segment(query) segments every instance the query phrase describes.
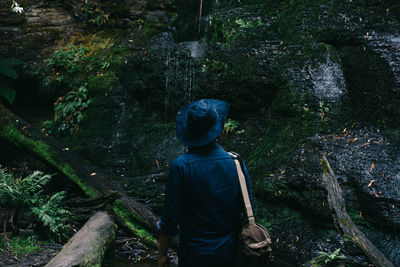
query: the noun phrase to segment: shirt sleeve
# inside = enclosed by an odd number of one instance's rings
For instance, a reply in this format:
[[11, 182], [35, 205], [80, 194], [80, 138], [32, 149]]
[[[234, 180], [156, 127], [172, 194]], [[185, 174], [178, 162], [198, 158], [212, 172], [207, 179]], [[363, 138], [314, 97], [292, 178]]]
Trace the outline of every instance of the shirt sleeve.
[[160, 231], [171, 235], [173, 236], [178, 234], [178, 221], [181, 209], [182, 192], [181, 175], [179, 167], [176, 161], [174, 161], [171, 166], [169, 172], [165, 193], [165, 198], [164, 205], [160, 221], [158, 222], [157, 226]]

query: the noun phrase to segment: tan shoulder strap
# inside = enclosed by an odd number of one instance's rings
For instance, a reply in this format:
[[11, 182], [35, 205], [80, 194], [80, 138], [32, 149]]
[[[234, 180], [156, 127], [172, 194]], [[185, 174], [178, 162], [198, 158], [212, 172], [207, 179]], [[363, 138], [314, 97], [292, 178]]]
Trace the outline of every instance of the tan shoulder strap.
[[237, 155], [233, 154], [234, 153], [229, 153], [232, 157], [235, 163], [239, 179], [239, 181], [243, 198], [244, 203], [246, 210], [246, 216], [247, 214], [249, 224], [255, 224], [255, 220], [248, 192], [246, 181]]

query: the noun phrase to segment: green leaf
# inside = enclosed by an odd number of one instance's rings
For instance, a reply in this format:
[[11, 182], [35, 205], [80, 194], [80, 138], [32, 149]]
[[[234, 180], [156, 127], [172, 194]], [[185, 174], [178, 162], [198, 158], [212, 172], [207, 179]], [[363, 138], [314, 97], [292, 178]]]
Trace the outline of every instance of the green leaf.
[[2, 95], [8, 102], [12, 104], [15, 100], [16, 96], [16, 90], [12, 88], [6, 84], [2, 84], [0, 88], [0, 95]]
[[11, 67], [7, 65], [0, 65], [0, 75], [1, 75], [5, 76], [9, 78], [16, 79], [18, 77], [18, 73]]

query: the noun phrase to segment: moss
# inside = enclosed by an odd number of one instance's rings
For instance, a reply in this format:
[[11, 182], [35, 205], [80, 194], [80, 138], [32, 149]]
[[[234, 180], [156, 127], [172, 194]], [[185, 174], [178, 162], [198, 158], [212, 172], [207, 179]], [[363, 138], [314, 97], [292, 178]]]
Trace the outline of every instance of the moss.
[[[35, 236], [13, 236], [9, 238], [8, 242], [12, 250], [12, 252], [15, 256], [20, 257], [26, 256], [26, 255], [38, 252], [39, 251], [43, 249], [39, 246], [43, 244], [43, 242], [41, 242], [37, 241]], [[2, 251], [7, 251], [7, 247], [5, 246], [3, 238], [1, 238], [0, 241], [0, 255]]]
[[37, 155], [43, 158], [48, 162], [54, 165], [73, 181], [78, 184], [87, 195], [94, 197], [100, 194], [92, 188], [85, 185], [83, 181], [76, 175], [74, 170], [67, 164], [57, 160], [52, 149], [48, 145], [43, 142], [39, 140], [35, 140], [34, 136], [30, 138], [20, 133], [21, 130], [17, 129], [15, 125], [10, 124], [4, 127], [0, 132], [1, 136], [2, 136], [9, 140], [14, 144], [18, 145], [21, 147], [25, 147], [32, 151]]
[[88, 88], [90, 92], [90, 97], [94, 98], [92, 97], [104, 96], [105, 93], [111, 89], [114, 84], [115, 86], [116, 80], [116, 78], [114, 73], [110, 72], [106, 72], [100, 76], [96, 76], [89, 79], [88, 82]]
[[322, 159], [321, 161], [321, 165], [323, 169], [323, 174], [328, 174], [330, 173], [327, 162], [326, 161]]
[[273, 234], [277, 231], [281, 231], [282, 226], [295, 223], [296, 224], [300, 224], [306, 221], [302, 218], [302, 213], [286, 206], [278, 205], [270, 205], [260, 204], [256, 203], [255, 208], [255, 212], [257, 219], [258, 223], [262, 224], [267, 229]]
[[[325, 122], [321, 122], [316, 112], [309, 109], [302, 103], [301, 96], [296, 97], [290, 93], [286, 93], [275, 98], [271, 110], [265, 122], [266, 127], [258, 138], [257, 144], [248, 151], [248, 162], [251, 167], [264, 171], [272, 172], [287, 162], [295, 150], [299, 148], [305, 142], [307, 137], [311, 136], [317, 132], [322, 132], [326, 126]], [[246, 134], [249, 138], [253, 138], [257, 129], [252, 128]]]
[[202, 72], [201, 74], [208, 83], [202, 83], [198, 93], [201, 97], [216, 98], [224, 100], [231, 104], [230, 116], [236, 119], [247, 117], [252, 114], [259, 113], [261, 108], [261, 112], [266, 112], [276, 94], [280, 87], [285, 85], [285, 82], [280, 74], [267, 66], [260, 67], [256, 60], [243, 55], [232, 56], [229, 52], [220, 52], [208, 56], [200, 63], [202, 67]]
[[75, 173], [74, 169], [70, 166], [68, 164], [64, 164], [60, 166], [56, 166], [60, 168], [60, 170], [72, 180], [77, 183], [86, 194], [91, 197], [96, 197], [100, 196], [100, 192], [99, 192], [92, 187], [88, 186], [85, 185], [82, 181]]
[[120, 200], [116, 200], [113, 205], [113, 209], [115, 213], [123, 219], [125, 224], [135, 236], [139, 237], [144, 243], [153, 247], [157, 247], [157, 242], [155, 238], [146, 230], [138, 225], [135, 221], [139, 221], [138, 217], [134, 217], [135, 215], [130, 212], [122, 203]]

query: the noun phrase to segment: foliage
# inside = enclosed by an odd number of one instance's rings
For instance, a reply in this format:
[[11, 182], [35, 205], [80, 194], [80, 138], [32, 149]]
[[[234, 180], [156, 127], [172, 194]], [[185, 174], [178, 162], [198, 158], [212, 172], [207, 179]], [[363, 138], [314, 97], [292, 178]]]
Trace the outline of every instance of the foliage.
[[327, 114], [330, 110], [331, 109], [330, 106], [332, 106], [328, 103], [322, 102], [324, 101], [319, 101], [319, 106], [318, 110], [321, 118], [321, 121], [327, 120]]
[[44, 126], [45, 131], [49, 134], [54, 134], [59, 135], [65, 132], [72, 134], [78, 130], [79, 123], [83, 117], [83, 111], [88, 108], [91, 101], [88, 98], [88, 89], [83, 85], [76, 90], [73, 90], [67, 93], [65, 96], [61, 97], [56, 101], [54, 110], [55, 112], [54, 120], [44, 122], [45, 128]]
[[83, 15], [84, 13], [84, 18], [88, 23], [93, 24], [97, 26], [101, 26], [105, 25], [109, 23], [109, 19], [110, 13], [106, 13], [103, 9], [101, 2], [91, 1], [93, 0], [87, 0], [89, 1], [85, 1], [85, 6], [82, 7]]
[[45, 122], [44, 130], [51, 134], [68, 136], [76, 133], [79, 128], [79, 123], [84, 116], [90, 102], [88, 96], [95, 97], [99, 96], [102, 97], [107, 96], [108, 92], [116, 82], [117, 78], [116, 72], [118, 71], [123, 55], [127, 54], [129, 51], [118, 43], [118, 39], [108, 36], [104, 33], [91, 34], [93, 35], [83, 36], [79, 35], [74, 37], [59, 48], [45, 60], [44, 64], [35, 72], [40, 76], [42, 91], [59, 97], [55, 105], [55, 113], [54, 120]]
[[256, 60], [250, 57], [243, 55], [233, 57], [228, 53], [220, 53], [204, 58], [201, 63], [201, 74], [210, 82], [201, 84], [199, 96], [222, 99], [230, 103], [234, 103], [230, 112], [233, 117], [238, 118], [251, 114], [266, 111], [280, 86], [285, 83], [281, 75], [270, 69], [269, 66], [259, 66]]
[[[262, 122], [267, 126], [260, 132], [257, 126], [250, 125], [250, 127], [246, 132], [246, 138], [252, 139], [257, 138], [258, 142], [245, 153], [243, 155], [248, 153], [248, 164], [254, 168], [261, 172], [272, 172], [287, 162], [295, 150], [304, 143], [306, 138], [317, 132], [322, 132], [329, 127], [326, 120], [321, 121], [317, 106], [312, 106], [313, 102], [312, 96], [306, 95], [300, 95], [293, 92], [291, 88], [287, 86], [283, 86], [275, 95], [269, 109]], [[260, 123], [260, 119], [256, 118], [252, 124], [256, 125]]]
[[20, 60], [15, 58], [0, 58], [0, 96], [3, 96], [8, 102], [13, 103], [15, 99], [16, 95], [16, 91], [12, 86], [12, 80], [15, 80], [19, 76], [16, 70], [15, 71], [15, 67], [24, 63]]
[[[11, 249], [13, 254], [19, 257], [36, 252], [41, 249], [39, 240], [37, 235], [30, 233], [29, 234], [25, 234], [20, 236], [13, 236], [9, 238], [8, 243]], [[3, 239], [0, 239], [0, 252], [8, 250], [7, 249], [7, 247]]]
[[74, 46], [70, 44], [66, 47], [59, 50], [55, 51], [55, 53], [50, 56], [50, 58], [45, 61], [47, 63], [48, 67], [52, 68], [56, 71], [61, 71], [65, 70], [69, 73], [77, 73], [80, 69], [78, 64], [88, 59], [87, 58], [88, 48], [84, 46]]
[[15, 178], [12, 174], [8, 173], [6, 169], [0, 168], [0, 205], [15, 213], [16, 212], [21, 215], [30, 216], [34, 219], [38, 227], [43, 227], [49, 230], [52, 234], [60, 235], [65, 228], [64, 224], [68, 218], [69, 212], [60, 206], [64, 196], [64, 192], [58, 192], [49, 198], [44, 192], [43, 187], [51, 180], [52, 176], [38, 171], [36, 171], [24, 178]]
[[232, 133], [237, 131], [237, 129], [239, 126], [239, 122], [231, 119], [229, 119], [225, 122], [224, 127], [224, 128], [221, 135], [224, 137], [225, 137]]
[[341, 259], [345, 259], [347, 258], [343, 255], [339, 255], [341, 249], [339, 248], [334, 251], [334, 252], [330, 254], [322, 251], [319, 252], [319, 256], [315, 257], [303, 265], [303, 266], [310, 267], [321, 267], [326, 266], [331, 263]]
[[[67, 46], [55, 51], [49, 58], [44, 61], [45, 64], [44, 67], [38, 70], [37, 73], [43, 75], [42, 86], [42, 90], [47, 91], [52, 91], [59, 87], [65, 87], [73, 89], [79, 86], [81, 82], [81, 79], [79, 79], [79, 74], [82, 72], [87, 59], [88, 48], [82, 45], [76, 46], [69, 44]], [[76, 81], [73, 77], [77, 78]]]
[[259, 218], [258, 221], [261, 224], [267, 229], [269, 230], [271, 234], [274, 234], [281, 230], [283, 225], [289, 225], [290, 223], [301, 224], [305, 221], [302, 217], [302, 213], [299, 211], [287, 206], [282, 206], [282, 203], [273, 205], [268, 207], [266, 203], [256, 202], [255, 205], [255, 212]]
[[248, 37], [248, 35], [256, 34], [257, 32], [261, 30], [264, 24], [259, 17], [255, 17], [254, 19], [250, 20], [238, 17], [236, 18], [226, 18], [217, 16], [213, 16], [211, 23], [210, 21], [211, 28], [207, 33], [209, 42], [214, 44], [219, 43], [223, 43], [229, 48], [233, 48], [236, 41]]

